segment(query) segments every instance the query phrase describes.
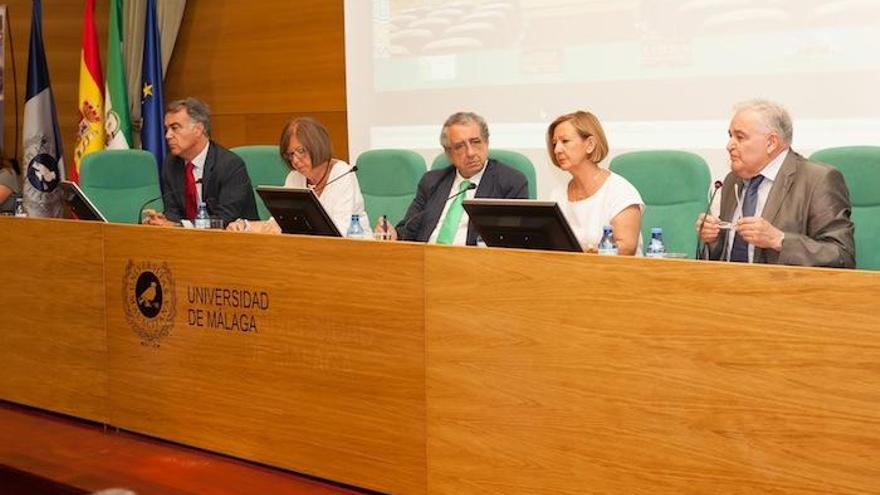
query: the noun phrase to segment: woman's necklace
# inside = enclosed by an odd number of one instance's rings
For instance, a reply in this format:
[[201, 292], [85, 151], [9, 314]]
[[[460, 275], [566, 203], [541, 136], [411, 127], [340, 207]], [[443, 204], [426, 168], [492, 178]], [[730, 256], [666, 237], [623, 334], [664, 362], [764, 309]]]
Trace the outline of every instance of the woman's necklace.
[[331, 162], [328, 161], [323, 174], [321, 178], [314, 184], [308, 184], [307, 180], [307, 186], [314, 191], [317, 196], [321, 196], [323, 190], [326, 185], [326, 181], [329, 175], [332, 166]]

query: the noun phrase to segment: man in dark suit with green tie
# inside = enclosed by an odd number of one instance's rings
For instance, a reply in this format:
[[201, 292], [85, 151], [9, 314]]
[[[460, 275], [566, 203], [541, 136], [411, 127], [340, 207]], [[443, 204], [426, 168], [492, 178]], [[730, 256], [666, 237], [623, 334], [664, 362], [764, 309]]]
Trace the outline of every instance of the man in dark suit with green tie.
[[[483, 118], [473, 112], [457, 112], [447, 119], [441, 131], [440, 142], [452, 166], [427, 172], [419, 182], [416, 195], [409, 207], [404, 218], [394, 227], [389, 227], [391, 238], [442, 244], [467, 245], [476, 245], [477, 234], [470, 224], [468, 217], [462, 206], [462, 200], [470, 198], [501, 198], [528, 199], [528, 181], [524, 174], [503, 163], [488, 158], [489, 140], [488, 126]], [[381, 222], [376, 226], [377, 231], [382, 231], [385, 227]]]

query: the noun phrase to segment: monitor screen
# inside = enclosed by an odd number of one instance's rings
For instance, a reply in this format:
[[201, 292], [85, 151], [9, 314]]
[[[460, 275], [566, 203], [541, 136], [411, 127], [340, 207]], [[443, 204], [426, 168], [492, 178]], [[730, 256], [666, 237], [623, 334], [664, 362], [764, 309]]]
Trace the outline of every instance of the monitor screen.
[[582, 248], [558, 206], [555, 202], [514, 199], [473, 199], [462, 202], [475, 229], [488, 246], [500, 247], [580, 252]]
[[283, 233], [341, 237], [340, 233], [312, 190], [308, 189], [267, 186], [258, 186], [256, 190], [280, 227]]
[[104, 216], [85, 194], [76, 183], [64, 180], [60, 182], [63, 201], [78, 219], [95, 221], [108, 222]]

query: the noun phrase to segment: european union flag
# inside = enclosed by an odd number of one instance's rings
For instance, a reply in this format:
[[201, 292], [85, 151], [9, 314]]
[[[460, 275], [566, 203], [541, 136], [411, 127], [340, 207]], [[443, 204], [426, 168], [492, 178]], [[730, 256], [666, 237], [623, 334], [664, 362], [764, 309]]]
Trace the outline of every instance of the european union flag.
[[142, 77], [142, 113], [143, 123], [141, 131], [142, 148], [152, 153], [156, 158], [161, 179], [163, 162], [166, 155], [166, 143], [164, 139], [164, 108], [161, 46], [156, 13], [156, 0], [148, 0], [147, 4], [144, 43]]

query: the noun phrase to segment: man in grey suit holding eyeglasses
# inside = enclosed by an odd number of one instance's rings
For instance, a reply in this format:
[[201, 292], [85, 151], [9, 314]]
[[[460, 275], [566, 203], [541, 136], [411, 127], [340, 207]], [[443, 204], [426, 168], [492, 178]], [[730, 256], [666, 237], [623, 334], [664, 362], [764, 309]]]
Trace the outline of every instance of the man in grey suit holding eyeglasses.
[[730, 124], [727, 148], [730, 158], [731, 171], [725, 179], [721, 191], [720, 218], [710, 215], [701, 215], [694, 224], [701, 238], [707, 244], [710, 259], [739, 262], [851, 268], [855, 267], [854, 226], [850, 219], [851, 207], [848, 190], [840, 172], [830, 166], [810, 161], [792, 150], [792, 121], [787, 111], [777, 103], [755, 99], [737, 105]]

